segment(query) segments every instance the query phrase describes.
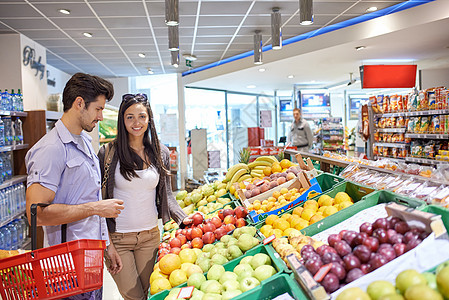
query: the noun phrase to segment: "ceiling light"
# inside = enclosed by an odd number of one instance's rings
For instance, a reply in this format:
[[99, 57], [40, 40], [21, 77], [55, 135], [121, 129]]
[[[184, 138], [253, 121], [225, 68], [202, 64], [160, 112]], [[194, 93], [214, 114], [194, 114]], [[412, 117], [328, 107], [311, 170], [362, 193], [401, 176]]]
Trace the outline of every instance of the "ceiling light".
[[197, 59], [198, 58], [194, 55], [190, 54], [185, 54], [183, 55], [184, 59], [191, 61], [196, 61]]
[[170, 54], [171, 52], [171, 65], [175, 67], [176, 68], [180, 67], [179, 66], [179, 50], [175, 51], [171, 51]]
[[254, 36], [254, 64], [262, 64], [262, 35], [261, 35], [259, 30], [256, 30]]
[[274, 50], [278, 50], [282, 48], [282, 42], [281, 21], [281, 15], [279, 11], [279, 8], [275, 7], [277, 8], [273, 8], [271, 15], [271, 29], [272, 45], [272, 49]]
[[154, 71], [149, 67], [147, 67], [147, 70], [148, 74], [154, 74]]
[[165, 22], [167, 26], [175, 26], [179, 25], [179, 0], [165, 0]]
[[179, 49], [179, 27], [177, 26], [169, 26], [168, 29], [169, 46], [169, 50], [172, 51], [178, 51]]
[[365, 46], [358, 46], [354, 48], [356, 49], [354, 50], [358, 51], [362, 50], [366, 48]]
[[94, 35], [91, 33], [87, 32], [83, 32], [83, 35], [86, 37], [90, 38]]
[[261, 68], [257, 70], [260, 72], [264, 72], [267, 70], [265, 68]]
[[300, 24], [303, 25], [309, 25], [313, 24], [313, 0], [300, 0]]
[[373, 6], [374, 7], [370, 7], [366, 9], [366, 12], [373, 12], [378, 10], [378, 8]]
[[63, 14], [68, 15], [71, 13], [70, 10], [66, 9], [58, 9], [58, 13], [59, 12]]
[[246, 86], [247, 88], [252, 89], [256, 88], [256, 85], [250, 85]]
[[290, 79], [294, 78], [294, 75], [288, 75], [287, 77]]
[[139, 53], [138, 55], [140, 58], [144, 58], [147, 56], [143, 53]]

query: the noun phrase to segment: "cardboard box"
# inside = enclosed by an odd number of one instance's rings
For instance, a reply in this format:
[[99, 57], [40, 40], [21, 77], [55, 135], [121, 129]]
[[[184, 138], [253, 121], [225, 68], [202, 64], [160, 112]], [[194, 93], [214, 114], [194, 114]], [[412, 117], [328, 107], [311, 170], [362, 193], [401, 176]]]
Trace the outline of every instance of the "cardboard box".
[[254, 155], [260, 155], [260, 148], [258, 147], [248, 147], [247, 150], [249, 151], [251, 156]]
[[279, 147], [270, 147], [269, 150], [270, 148], [269, 152], [270, 154], [268, 155], [278, 155], [280, 151]]
[[258, 214], [254, 211], [251, 211], [249, 214], [252, 220], [256, 223], [265, 220], [269, 215], [274, 214], [278, 215], [292, 208], [297, 205], [310, 199], [321, 193], [322, 193], [321, 189], [318, 183], [315, 180], [315, 184], [312, 185], [306, 176], [304, 172], [300, 172], [297, 178], [291, 180], [285, 183], [258, 195], [258, 196], [253, 197], [246, 199], [242, 190], [240, 189], [238, 190], [239, 196], [244, 206], [247, 207], [256, 200], [262, 201], [272, 196], [275, 191], [279, 191], [284, 187], [288, 189], [297, 188], [297, 189], [304, 188], [306, 191], [299, 196], [298, 198], [275, 210], [260, 214]]
[[260, 155], [263, 156], [270, 155], [270, 148], [268, 147], [263, 147], [261, 148], [260, 149]]

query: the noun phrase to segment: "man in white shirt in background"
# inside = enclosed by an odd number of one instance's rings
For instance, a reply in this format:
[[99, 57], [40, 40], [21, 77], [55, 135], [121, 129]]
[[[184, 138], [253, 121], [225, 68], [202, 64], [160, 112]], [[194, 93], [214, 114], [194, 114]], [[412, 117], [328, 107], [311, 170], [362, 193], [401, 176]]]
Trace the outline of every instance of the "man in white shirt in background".
[[313, 142], [313, 135], [310, 126], [306, 120], [301, 117], [301, 110], [296, 107], [293, 111], [294, 120], [291, 125], [288, 134], [287, 142], [290, 142], [292, 146], [296, 146], [299, 150], [297, 151], [308, 152], [312, 146]]

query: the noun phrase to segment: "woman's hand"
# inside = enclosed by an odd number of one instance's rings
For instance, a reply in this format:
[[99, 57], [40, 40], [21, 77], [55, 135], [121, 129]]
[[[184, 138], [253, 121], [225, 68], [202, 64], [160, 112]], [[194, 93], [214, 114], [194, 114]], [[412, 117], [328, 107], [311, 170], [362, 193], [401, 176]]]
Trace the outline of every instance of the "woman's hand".
[[107, 255], [107, 259], [109, 259], [110, 263], [108, 270], [112, 276], [120, 272], [123, 266], [121, 259], [115, 247], [111, 241], [109, 245], [107, 248], [106, 255]]

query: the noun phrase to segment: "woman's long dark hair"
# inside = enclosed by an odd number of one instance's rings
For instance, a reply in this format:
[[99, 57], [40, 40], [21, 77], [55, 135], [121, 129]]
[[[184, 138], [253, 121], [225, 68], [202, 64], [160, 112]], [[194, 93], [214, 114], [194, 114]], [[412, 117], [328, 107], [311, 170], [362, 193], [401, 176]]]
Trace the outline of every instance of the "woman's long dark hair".
[[[122, 102], [120, 106], [118, 117], [118, 130], [115, 142], [116, 151], [120, 162], [120, 172], [125, 179], [129, 181], [134, 177], [138, 177], [135, 171], [143, 169], [145, 163], [156, 168], [160, 177], [160, 181], [164, 180], [169, 173], [163, 162], [160, 144], [154, 122], [152, 110], [147, 100], [142, 102], [139, 98], [133, 98]], [[125, 126], [124, 117], [125, 112], [128, 108], [137, 103], [144, 105], [146, 107], [149, 118], [149, 122], [147, 130], [145, 131], [143, 139], [144, 149], [146, 156], [149, 160], [144, 162], [140, 156], [130, 147], [128, 133]]]

